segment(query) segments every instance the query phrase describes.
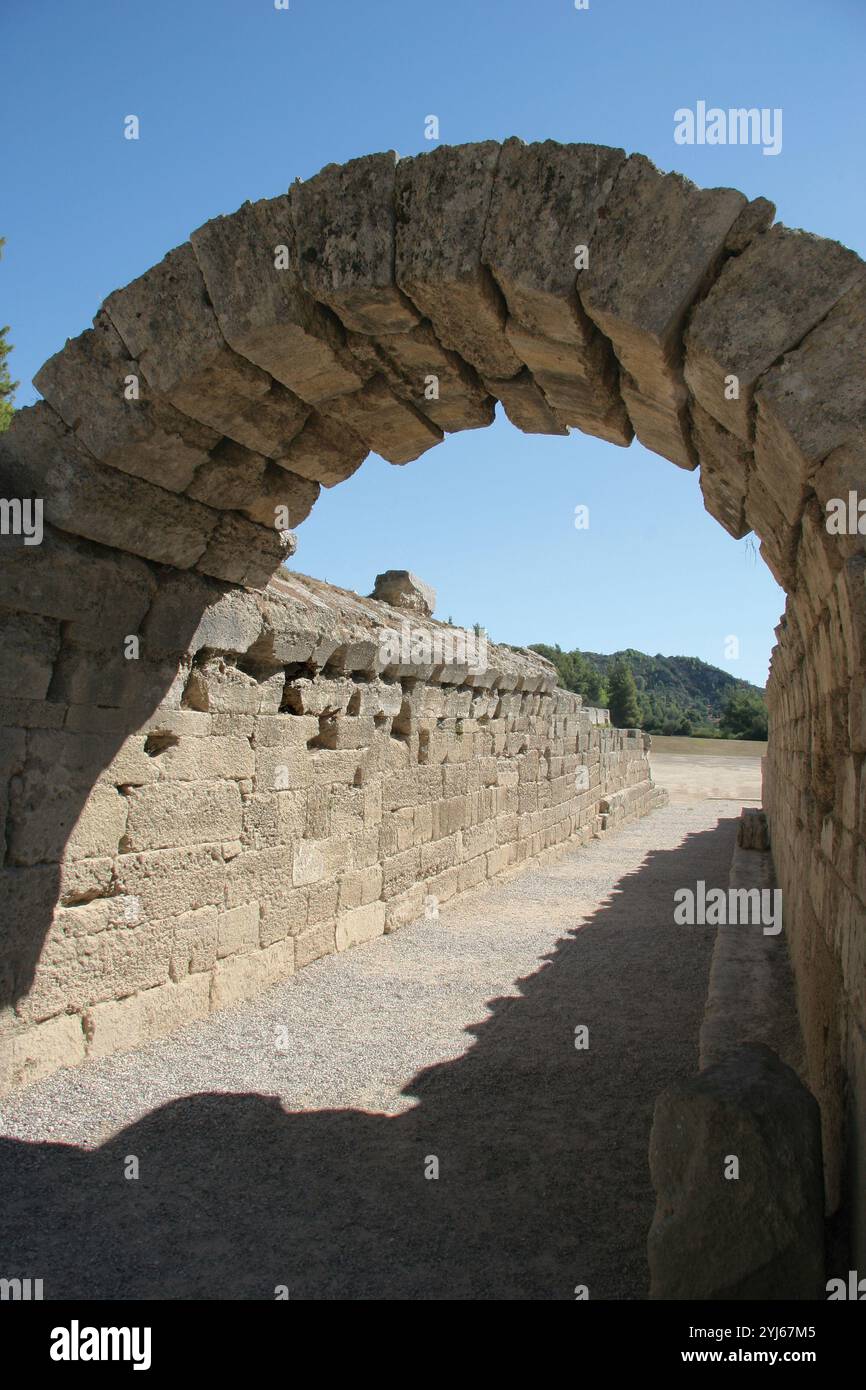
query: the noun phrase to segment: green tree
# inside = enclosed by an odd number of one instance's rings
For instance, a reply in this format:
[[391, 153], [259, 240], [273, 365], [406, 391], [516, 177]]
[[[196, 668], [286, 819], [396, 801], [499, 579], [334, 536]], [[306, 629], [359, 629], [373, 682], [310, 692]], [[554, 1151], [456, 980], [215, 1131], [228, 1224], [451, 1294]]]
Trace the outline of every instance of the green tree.
[[[12, 381], [8, 368], [7, 358], [12, 349], [12, 345], [7, 342], [6, 337], [9, 331], [9, 327], [5, 326], [0, 329], [0, 433], [8, 429], [14, 410], [12, 399], [19, 383]], [[0, 256], [2, 256], [2, 249], [5, 244], [5, 238], [0, 238]]]
[[619, 728], [633, 728], [640, 726], [641, 714], [636, 685], [631, 669], [622, 658], [617, 658], [612, 664], [608, 674], [608, 699], [612, 723]]
[[766, 741], [768, 734], [768, 714], [765, 702], [759, 693], [743, 688], [733, 688], [725, 698], [720, 721], [720, 727], [723, 733], [729, 737], [740, 739]]

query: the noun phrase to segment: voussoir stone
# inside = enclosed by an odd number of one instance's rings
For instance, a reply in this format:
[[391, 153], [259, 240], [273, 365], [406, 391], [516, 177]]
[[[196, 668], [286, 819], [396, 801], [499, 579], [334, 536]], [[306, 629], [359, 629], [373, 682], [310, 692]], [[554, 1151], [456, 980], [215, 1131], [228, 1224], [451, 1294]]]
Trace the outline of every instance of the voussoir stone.
[[380, 374], [364, 384], [364, 389], [351, 395], [340, 396], [319, 404], [319, 413], [339, 427], [347, 426], [353, 436], [362, 439], [367, 447], [391, 463], [404, 465], [443, 440], [442, 431], [416, 408], [393, 393], [384, 375]]
[[169, 253], [164, 260], [106, 300], [103, 307], [152, 388], [165, 397], [182, 412], [257, 452], [270, 456], [284, 451], [291, 439], [299, 432], [309, 411], [305, 403], [251, 361], [232, 350], [223, 336], [192, 246], [188, 242]]
[[682, 331], [693, 302], [708, 288], [720, 266], [728, 233], [747, 200], [734, 189], [701, 189], [679, 174], [663, 174], [643, 156], [633, 155], [621, 166], [608, 199], [597, 213], [598, 229], [589, 248], [589, 266], [579, 277], [577, 287], [582, 306], [610, 341], [629, 379], [623, 391], [635, 431], [641, 442], [683, 467], [692, 468], [697, 464], [687, 425], [687, 393], [682, 374]]
[[[751, 241], [742, 254], [729, 260], [705, 298], [695, 308], [686, 331], [685, 379], [697, 401], [728, 430], [746, 441], [752, 437], [754, 390], [761, 376], [786, 352], [795, 346], [866, 272], [858, 256], [836, 242], [778, 225]], [[736, 377], [736, 391], [725, 388], [731, 376]]]
[[482, 260], [491, 270], [507, 304], [506, 336], [515, 352], [528, 368], [561, 422], [622, 445], [630, 443], [633, 432], [617, 387], [617, 365], [611, 346], [584, 312], [576, 293], [578, 249], [589, 246], [597, 229], [597, 211], [611, 192], [616, 173], [625, 158], [624, 151], [591, 145], [564, 145], [551, 141], [529, 145], [512, 138], [502, 144], [484, 234]]
[[321, 490], [317, 483], [294, 473], [226, 438], [198, 471], [194, 481], [187, 489], [187, 495], [217, 509], [239, 511], [262, 526], [275, 526], [278, 508], [284, 508], [287, 515], [283, 530], [299, 525], [309, 514]]
[[736, 540], [746, 535], [750, 528], [746, 519], [745, 508], [749, 474], [753, 461], [751, 448], [735, 435], [724, 429], [715, 418], [703, 409], [696, 400], [691, 402], [691, 433], [700, 464], [700, 483], [705, 507]]
[[213, 219], [191, 234], [191, 243], [226, 343], [310, 404], [360, 388], [362, 380], [345, 350], [344, 334], [337, 320], [304, 288], [299, 273], [295, 232], [288, 194], [244, 205], [233, 214]]
[[297, 543], [294, 533], [260, 525], [235, 512], [214, 513], [217, 523], [196, 566], [199, 571], [214, 578], [254, 588], [262, 588], [286, 559], [295, 553]]
[[34, 385], [93, 455], [102, 462], [173, 491], [183, 491], [221, 438], [220, 433], [185, 415], [153, 391], [105, 313], [96, 315], [93, 328], [68, 341], [63, 349], [47, 361], [34, 378]]
[[505, 336], [506, 309], [502, 296], [482, 258], [483, 237], [500, 147], [495, 141], [452, 147], [440, 147], [429, 153], [400, 160], [396, 172], [397, 239], [396, 244], [396, 276], [398, 285], [432, 323], [440, 343], [458, 353], [483, 376], [505, 379], [515, 376], [524, 366]]
[[[109, 640], [137, 630], [157, 588], [154, 573], [140, 558], [110, 550], [98, 552], [79, 539], [48, 526], [39, 546], [25, 546], [17, 536], [0, 538], [3, 604], [17, 610], [79, 623], [83, 629], [97, 632]], [[6, 435], [0, 441], [0, 493], [10, 496], [4, 461]]]
[[348, 334], [349, 348], [370, 375], [381, 371], [395, 395], [408, 402], [442, 430], [450, 432], [487, 426], [493, 421], [496, 403], [473, 369], [456, 353], [441, 346], [429, 321], [423, 320], [408, 331], [381, 335], [375, 339], [355, 333]]
[[11, 460], [10, 469], [23, 495], [42, 498], [45, 520], [57, 528], [113, 548], [181, 568], [191, 568], [204, 553], [220, 518], [218, 513], [194, 501], [97, 462], [45, 402], [18, 411], [0, 445], [0, 456]]
[[330, 164], [309, 180], [295, 182], [288, 191], [297, 239], [298, 266], [303, 283], [315, 299], [331, 307], [347, 328], [369, 334], [403, 332], [418, 324], [420, 316], [397, 287], [395, 279], [395, 152], [360, 157], [342, 165]]
[[837, 448], [862, 437], [866, 431], [866, 279], [862, 276], [808, 335], [761, 379], [755, 396], [757, 408], [755, 451], [759, 471], [783, 508], [785, 495], [800, 499], [806, 481], [812, 478], [822, 461]]
[[296, 475], [319, 483], [323, 486], [331, 487], [351, 476], [361, 466], [370, 449], [346, 425], [314, 410], [303, 430], [291, 444], [285, 454], [277, 460], [278, 464]]

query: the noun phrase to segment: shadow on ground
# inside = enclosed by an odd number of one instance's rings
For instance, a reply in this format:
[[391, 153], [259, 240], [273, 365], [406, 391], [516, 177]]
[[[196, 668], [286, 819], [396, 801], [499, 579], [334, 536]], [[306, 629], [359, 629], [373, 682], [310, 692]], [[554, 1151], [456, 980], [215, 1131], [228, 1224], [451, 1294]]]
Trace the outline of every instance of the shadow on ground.
[[[43, 1278], [46, 1299], [273, 1299], [276, 1286], [287, 1285], [292, 1299], [572, 1299], [576, 1285], [587, 1284], [590, 1298], [643, 1298], [648, 1284], [644, 1246], [654, 1204], [646, 1153], [655, 1097], [667, 1084], [694, 1072], [714, 929], [679, 927], [672, 922], [673, 890], [702, 878], [711, 886], [726, 886], [736, 822], [724, 819], [715, 829], [690, 835], [677, 850], [650, 852], [640, 869], [623, 877], [589, 922], [567, 934], [537, 972], [520, 982], [521, 996], [492, 1002], [492, 1016], [467, 1030], [476, 1038], [467, 1054], [421, 1072], [406, 1089], [416, 1107], [393, 1118], [354, 1110], [286, 1112], [273, 1097], [251, 1094], [203, 1094], [178, 1100], [151, 1113], [96, 1150], [0, 1139], [0, 1188], [3, 1205], [0, 1276]], [[589, 1026], [589, 1051], [575, 1050], [574, 1029]], [[139, 1180], [123, 1177], [128, 1154], [139, 1159]], [[439, 1180], [424, 1178], [427, 1156], [439, 1158]]]

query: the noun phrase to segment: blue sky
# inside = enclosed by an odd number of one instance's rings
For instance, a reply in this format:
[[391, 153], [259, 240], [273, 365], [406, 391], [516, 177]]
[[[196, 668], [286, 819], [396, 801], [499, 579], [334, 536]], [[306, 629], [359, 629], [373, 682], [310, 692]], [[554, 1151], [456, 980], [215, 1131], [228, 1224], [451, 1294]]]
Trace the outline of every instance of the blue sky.
[[[425, 117], [436, 114], [443, 142], [518, 136], [621, 145], [707, 185], [729, 185], [776, 201], [779, 218], [866, 252], [863, 88], [866, 18], [865, 0], [590, 0], [589, 11], [576, 11], [573, 0], [435, 0], [291, 0], [286, 12], [267, 0], [79, 0], [3, 0], [0, 22], [5, 153], [0, 232], [8, 241], [0, 272], [0, 321], [11, 324], [19, 405], [37, 399], [28, 382], [44, 360], [89, 323], [103, 297], [147, 268], [209, 217], [276, 193], [328, 163], [387, 148], [409, 155], [432, 147], [424, 137]], [[735, 542], [703, 511], [697, 479], [636, 445], [625, 451], [578, 435], [565, 439], [524, 436], [500, 419], [491, 429], [457, 435], [404, 469], [370, 458], [353, 480], [324, 494], [298, 535], [297, 568], [365, 593], [382, 568], [411, 567], [439, 590], [438, 614], [460, 623], [483, 622], [495, 639], [518, 643], [541, 640], [604, 651], [625, 647], [695, 655], [762, 684], [783, 597], [750, 541]], [[702, 100], [717, 106], [781, 107], [783, 151], [766, 157], [758, 146], [675, 145], [674, 111]], [[127, 114], [140, 116], [141, 140], [121, 138]], [[574, 529], [574, 507], [590, 507], [589, 530]], [[725, 660], [725, 640], [738, 636], [740, 659]]]

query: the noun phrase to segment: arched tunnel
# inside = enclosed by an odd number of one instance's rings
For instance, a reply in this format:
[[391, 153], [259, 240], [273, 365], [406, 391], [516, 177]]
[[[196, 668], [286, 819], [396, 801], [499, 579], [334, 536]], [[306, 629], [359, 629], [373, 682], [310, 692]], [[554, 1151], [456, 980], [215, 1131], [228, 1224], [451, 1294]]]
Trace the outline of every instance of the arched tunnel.
[[[255, 779], [326, 751], [350, 764], [360, 745], [351, 720], [367, 720], [365, 737], [388, 739], [390, 763], [350, 770], [350, 791], [414, 765], [431, 783], [414, 801], [448, 799], [435, 753], [437, 709], [411, 697], [425, 683], [447, 686], [489, 756], [550, 759], [562, 755], [519, 739], [497, 745], [488, 721], [534, 719], [546, 699], [574, 752], [597, 747], [640, 814], [652, 804], [638, 739], [580, 721], [539, 656], [494, 647], [484, 673], [381, 653], [382, 606], [280, 570], [320, 492], [350, 478], [370, 452], [404, 466], [454, 432], [490, 425], [498, 402], [517, 429], [536, 435], [581, 431], [623, 447], [636, 439], [680, 468], [698, 471], [705, 507], [734, 538], [755, 532], [762, 556], [787, 596], [769, 676], [770, 737], [763, 790], [805, 1049], [807, 1083], [820, 1104], [829, 1211], [852, 1193], [854, 1241], [866, 1247], [863, 1171], [866, 1146], [866, 542], [857, 528], [835, 535], [825, 523], [829, 502], [866, 486], [866, 268], [840, 244], [774, 223], [774, 206], [727, 188], [703, 188], [618, 148], [511, 140], [447, 147], [403, 160], [388, 152], [330, 166], [284, 193], [207, 222], [141, 277], [108, 297], [89, 328], [49, 360], [34, 378], [43, 401], [18, 412], [0, 443], [0, 493], [41, 517], [40, 539], [4, 526], [1, 567], [3, 663], [19, 672], [16, 696], [4, 699], [0, 1079], [7, 1090], [91, 1055], [98, 1008], [114, 1009], [100, 1054], [120, 1046], [130, 1001], [162, 988], [157, 1035], [232, 998], [207, 984], [204, 1004], [156, 927], [176, 916], [270, 900], [278, 863], [308, 841], [325, 860], [349, 831], [316, 830], [307, 774], [280, 787], [280, 830], [249, 837], [241, 808], [262, 789]], [[456, 867], [418, 854], [388, 888], [387, 871], [345, 909], [325, 895], [314, 917], [309, 886], [328, 875], [289, 876], [306, 893], [303, 923], [288, 921], [295, 898], [278, 901], [283, 928], [256, 937], [250, 993], [328, 951], [411, 920], [428, 879]], [[570, 803], [557, 819], [516, 830], [517, 862], [585, 834], [591, 810]], [[158, 779], [159, 756], [192, 742], [206, 795]], [[304, 692], [315, 681], [354, 681], [356, 695], [317, 705]], [[367, 859], [335, 860], [332, 874], [366, 874], [380, 855], [366, 848]], [[420, 610], [415, 619], [431, 635], [443, 628]]]

